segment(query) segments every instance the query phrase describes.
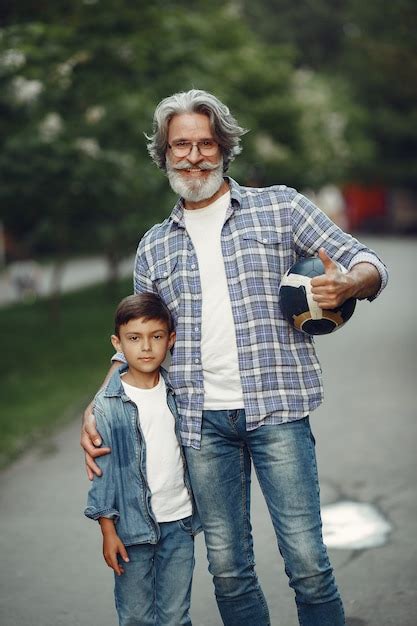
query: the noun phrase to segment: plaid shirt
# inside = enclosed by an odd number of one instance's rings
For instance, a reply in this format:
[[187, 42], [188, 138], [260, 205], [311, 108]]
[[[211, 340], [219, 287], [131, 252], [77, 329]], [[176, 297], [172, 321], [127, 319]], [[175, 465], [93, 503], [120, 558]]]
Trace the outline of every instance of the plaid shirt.
[[[259, 189], [243, 187], [228, 178], [231, 190], [231, 201], [221, 235], [221, 243], [235, 327], [240, 372], [248, 431], [264, 424], [276, 424], [302, 418], [322, 402], [321, 370], [311, 337], [293, 329], [282, 317], [278, 293], [281, 277], [299, 257], [316, 255], [320, 247], [324, 247], [331, 258], [348, 268], [365, 260], [378, 268], [381, 278], [381, 291], [387, 281], [386, 268], [374, 253], [352, 237], [342, 231], [310, 201], [295, 190], [282, 185]], [[135, 292], [153, 291], [161, 296], [173, 315], [177, 336], [170, 369], [170, 378], [175, 390], [177, 404], [181, 418], [181, 436], [184, 445], [199, 448], [204, 395], [201, 356], [201, 332], [202, 296], [197, 257], [183, 220], [183, 204], [180, 199], [168, 218], [148, 231], [139, 244], [135, 263], [134, 280]]]

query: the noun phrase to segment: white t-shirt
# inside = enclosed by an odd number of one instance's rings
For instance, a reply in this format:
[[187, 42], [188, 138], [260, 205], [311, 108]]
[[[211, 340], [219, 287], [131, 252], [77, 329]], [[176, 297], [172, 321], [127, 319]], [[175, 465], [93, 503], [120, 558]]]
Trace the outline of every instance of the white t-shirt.
[[244, 408], [243, 395], [240, 378], [235, 329], [221, 246], [221, 231], [225, 221], [226, 212], [230, 202], [230, 191], [203, 209], [184, 210], [185, 226], [195, 248], [198, 261], [202, 292], [202, 322], [201, 355], [204, 383], [204, 409], [218, 410]]
[[123, 387], [128, 397], [138, 406], [138, 423], [144, 438], [146, 447], [146, 466], [148, 483], [151, 493], [151, 506], [157, 522], [167, 522], [185, 518], [192, 514], [192, 503], [187, 489], [184, 482], [184, 469], [178, 441], [175, 432], [175, 419], [167, 405], [165, 381], [161, 375], [158, 384], [150, 389], [139, 388], [128, 384], [122, 380]]

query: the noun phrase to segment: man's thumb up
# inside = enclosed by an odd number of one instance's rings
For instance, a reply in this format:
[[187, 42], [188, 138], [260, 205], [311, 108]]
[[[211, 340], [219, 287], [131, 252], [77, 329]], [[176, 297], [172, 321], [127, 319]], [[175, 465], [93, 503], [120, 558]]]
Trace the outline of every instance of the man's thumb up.
[[325, 272], [326, 274], [335, 270], [339, 269], [338, 264], [336, 263], [329, 257], [324, 248], [320, 248], [319, 251], [319, 257], [322, 262], [324, 266]]

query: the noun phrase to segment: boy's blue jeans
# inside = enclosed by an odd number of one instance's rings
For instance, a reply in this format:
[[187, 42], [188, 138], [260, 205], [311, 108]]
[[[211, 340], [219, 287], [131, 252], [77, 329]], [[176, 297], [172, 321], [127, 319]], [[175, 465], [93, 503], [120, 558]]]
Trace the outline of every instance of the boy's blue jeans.
[[191, 625], [189, 614], [192, 578], [194, 566], [194, 538], [191, 533], [191, 517], [179, 521], [159, 523], [161, 536], [156, 545], [146, 544], [126, 546], [130, 562], [121, 562], [124, 572], [120, 577], [115, 574], [115, 600], [120, 626], [174, 626]]
[[252, 461], [270, 513], [290, 586], [294, 589], [299, 621], [302, 626], [341, 626], [345, 624], [342, 604], [322, 538], [318, 481], [314, 440], [307, 417], [297, 421], [278, 425], [266, 425], [251, 431], [246, 430], [244, 410], [229, 411], [204, 411], [201, 449], [184, 448], [197, 507], [204, 530], [209, 562], [209, 570], [213, 576], [217, 603], [225, 626], [265, 626], [270, 624], [268, 608], [254, 570], [254, 558], [250, 519], [250, 474]]

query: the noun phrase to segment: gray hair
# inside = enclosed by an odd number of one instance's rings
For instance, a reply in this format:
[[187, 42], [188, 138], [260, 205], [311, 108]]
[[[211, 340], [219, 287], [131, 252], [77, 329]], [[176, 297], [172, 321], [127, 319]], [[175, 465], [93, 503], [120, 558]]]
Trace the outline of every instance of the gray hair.
[[223, 170], [226, 171], [231, 161], [241, 152], [240, 137], [248, 131], [239, 126], [237, 122], [230, 112], [229, 108], [213, 95], [205, 91], [193, 89], [186, 92], [179, 92], [162, 100], [158, 105], [155, 111], [153, 121], [153, 134], [145, 137], [150, 141], [147, 145], [148, 151], [152, 159], [159, 168], [166, 171], [166, 153], [168, 146], [168, 126], [173, 116], [181, 114], [198, 113], [208, 115], [212, 132], [221, 149], [223, 157]]

